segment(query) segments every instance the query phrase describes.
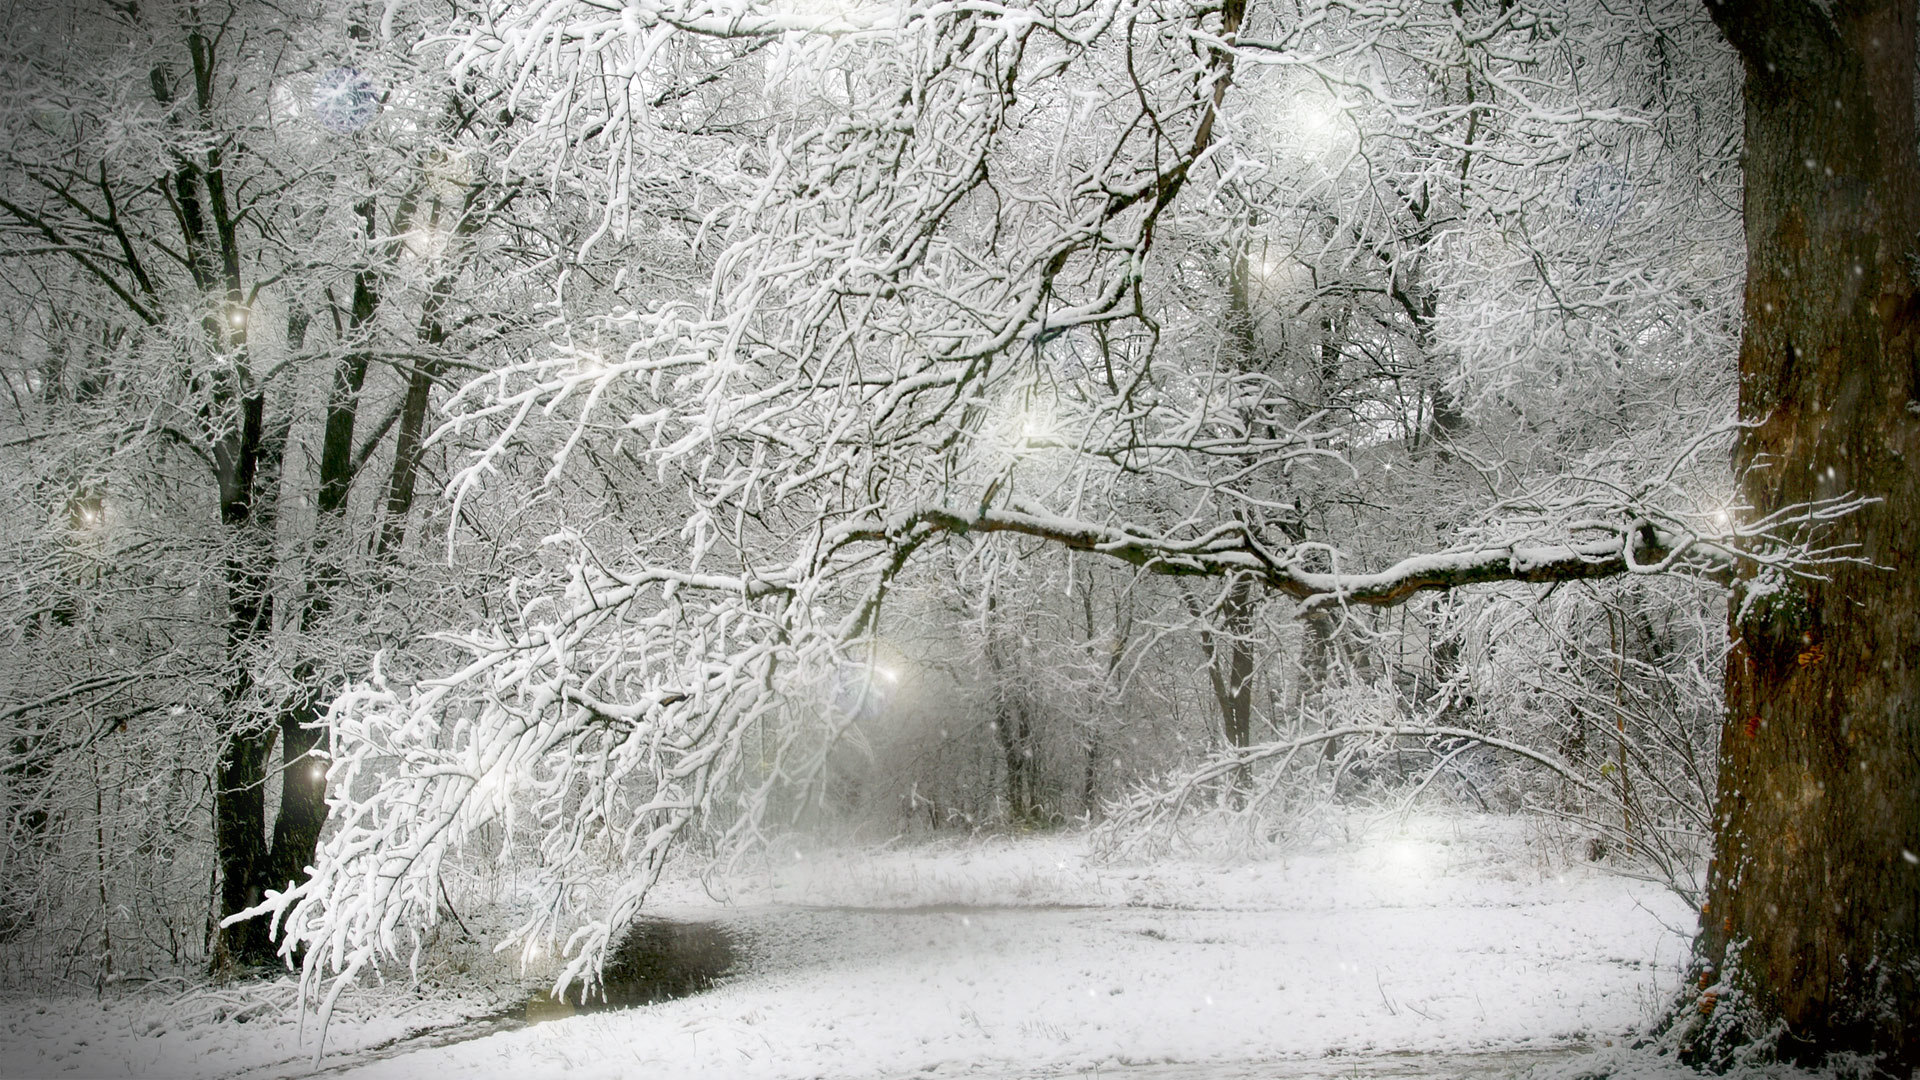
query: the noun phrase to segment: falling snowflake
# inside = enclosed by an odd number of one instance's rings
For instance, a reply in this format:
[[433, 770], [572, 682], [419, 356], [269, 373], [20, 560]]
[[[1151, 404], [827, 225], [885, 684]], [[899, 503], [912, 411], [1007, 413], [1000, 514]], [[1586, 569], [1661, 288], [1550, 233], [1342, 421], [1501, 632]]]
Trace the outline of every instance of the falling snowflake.
[[1569, 202], [1574, 215], [1591, 227], [1600, 228], [1616, 222], [1633, 202], [1634, 185], [1626, 173], [1610, 163], [1595, 163], [1582, 170], [1570, 185]]
[[359, 129], [371, 120], [378, 108], [378, 94], [371, 80], [363, 74], [350, 68], [335, 68], [320, 76], [313, 88], [312, 103], [316, 116], [323, 125], [337, 132], [347, 132]]

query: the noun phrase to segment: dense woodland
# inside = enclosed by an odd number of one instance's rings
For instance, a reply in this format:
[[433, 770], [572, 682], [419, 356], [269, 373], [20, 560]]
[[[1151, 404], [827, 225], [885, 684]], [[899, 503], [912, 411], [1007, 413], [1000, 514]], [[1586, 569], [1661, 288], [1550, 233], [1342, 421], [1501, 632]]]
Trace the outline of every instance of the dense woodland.
[[1893, 1070], [1920, 1062], [1920, 617], [1916, 280], [1915, 9], [1899, 2], [1172, 0], [524, 0], [18, 0], [0, 59], [0, 572], [0, 977], [98, 986], [158, 971], [244, 972], [292, 961], [319, 992], [406, 962], [424, 933], [510, 864], [537, 883], [517, 947], [563, 946], [587, 980], [673, 852], [739, 859], [797, 827], [859, 838], [1088, 827], [1105, 850], [1148, 854], [1172, 844], [1286, 845], [1327, 806], [1432, 803], [1552, 816], [1578, 830], [1590, 859], [1670, 884], [1702, 912], [1693, 981], [1669, 1014], [1673, 1044], [1710, 1066], [1757, 1042], [1793, 1058], [1864, 1050]]

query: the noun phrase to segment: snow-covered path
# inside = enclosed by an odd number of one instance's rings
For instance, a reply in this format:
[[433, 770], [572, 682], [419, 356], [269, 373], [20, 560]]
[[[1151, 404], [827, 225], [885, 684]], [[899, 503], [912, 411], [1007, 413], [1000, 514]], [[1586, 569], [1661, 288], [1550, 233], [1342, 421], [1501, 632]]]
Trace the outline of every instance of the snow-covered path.
[[[737, 879], [724, 906], [690, 880], [664, 892], [657, 914], [718, 922], [734, 934], [744, 955], [738, 974], [707, 994], [630, 1010], [584, 1014], [435, 1047], [412, 1042], [324, 1062], [327, 1075], [356, 1078], [573, 1076], [797, 1078], [1124, 1076], [1161, 1080], [1245, 1076], [1479, 1076], [1514, 1070], [1537, 1059], [1521, 1051], [1604, 1044], [1646, 1019], [1675, 985], [1691, 919], [1683, 904], [1659, 888], [1523, 852], [1499, 823], [1432, 822], [1252, 865], [1189, 860], [1134, 866], [1095, 865], [1084, 857], [1084, 841], [1069, 837], [859, 855], [797, 851], [783, 868]], [[309, 1072], [306, 1061], [222, 1068], [214, 1047], [194, 1061], [147, 1061], [140, 1074], [294, 1076]]]
[[666, 913], [720, 920], [747, 942], [748, 971], [712, 993], [641, 1009], [578, 1016], [476, 1041], [389, 1058], [343, 1076], [528, 1075], [562, 1069], [584, 1076], [891, 1077], [914, 1075], [1045, 1076], [1121, 1071], [1162, 1076], [1231, 1075], [1237, 1064], [1312, 1061], [1367, 1058], [1375, 1075], [1441, 1075], [1442, 1058], [1419, 1062], [1382, 1054], [1472, 1052], [1604, 1043], [1644, 1019], [1675, 985], [1689, 915], [1670, 894], [1583, 867], [1529, 864], [1493, 838], [1428, 830], [1251, 866], [1185, 862], [1127, 868], [1089, 865], [1074, 841], [1055, 840], [856, 858], [811, 856], [755, 887], [724, 915], [686, 895]]

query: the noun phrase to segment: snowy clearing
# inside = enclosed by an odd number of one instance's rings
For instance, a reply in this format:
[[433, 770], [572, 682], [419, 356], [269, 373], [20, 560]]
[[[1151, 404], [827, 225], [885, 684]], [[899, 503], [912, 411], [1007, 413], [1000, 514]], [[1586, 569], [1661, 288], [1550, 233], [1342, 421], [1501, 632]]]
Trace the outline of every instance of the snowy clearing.
[[[482, 1076], [817, 1077], [1097, 1075], [1458, 1075], [1519, 1069], [1562, 1047], [1608, 1045], [1651, 1017], [1675, 986], [1691, 920], [1685, 905], [1664, 890], [1551, 854], [1525, 819], [1394, 819], [1261, 862], [1169, 859], [1152, 864], [1102, 865], [1089, 860], [1083, 837], [1063, 836], [869, 852], [788, 850], [779, 863], [719, 882], [684, 877], [663, 885], [654, 915], [722, 923], [742, 944], [737, 972], [708, 994], [636, 1009], [582, 1014], [528, 1026], [497, 1019], [450, 1029], [460, 1015], [498, 1011], [499, 998], [402, 997], [394, 988], [355, 993], [330, 1031], [322, 1073], [351, 1077]], [[186, 1015], [187, 1004], [136, 996], [7, 1005], [0, 1068], [7, 1076], [297, 1076], [311, 1073], [312, 1029], [287, 1002], [243, 1023]], [[439, 1033], [370, 1049], [439, 1026]], [[205, 995], [184, 999], [206, 1014]]]

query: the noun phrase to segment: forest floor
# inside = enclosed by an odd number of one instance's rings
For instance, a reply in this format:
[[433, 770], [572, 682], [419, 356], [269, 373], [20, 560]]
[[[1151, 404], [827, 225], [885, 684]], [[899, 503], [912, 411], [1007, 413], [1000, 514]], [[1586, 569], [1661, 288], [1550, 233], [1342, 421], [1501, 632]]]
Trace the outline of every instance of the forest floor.
[[[654, 916], [713, 924], [734, 941], [733, 971], [707, 993], [620, 1011], [533, 1010], [555, 1018], [526, 1024], [525, 998], [549, 972], [479, 964], [457, 977], [441, 962], [424, 984], [351, 990], [328, 1031], [318, 1074], [353, 1078], [599, 1076], [788, 1078], [815, 1077], [1467, 1077], [1547, 1070], [1579, 1049], [1624, 1055], [1630, 1033], [1653, 1017], [1678, 985], [1693, 915], [1666, 889], [1606, 872], [1526, 818], [1416, 816], [1344, 821], [1292, 850], [1257, 859], [1163, 858], [1147, 862], [1095, 862], [1078, 834], [868, 849], [786, 847], [773, 862], [725, 879], [684, 877], [663, 882], [650, 908]], [[290, 1077], [314, 1074], [314, 1026], [286, 981], [245, 987], [0, 1001], [0, 1076]], [[1663, 1074], [1656, 1063], [1622, 1061], [1615, 1076]]]

